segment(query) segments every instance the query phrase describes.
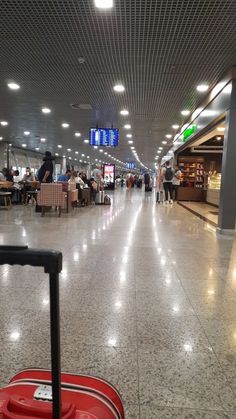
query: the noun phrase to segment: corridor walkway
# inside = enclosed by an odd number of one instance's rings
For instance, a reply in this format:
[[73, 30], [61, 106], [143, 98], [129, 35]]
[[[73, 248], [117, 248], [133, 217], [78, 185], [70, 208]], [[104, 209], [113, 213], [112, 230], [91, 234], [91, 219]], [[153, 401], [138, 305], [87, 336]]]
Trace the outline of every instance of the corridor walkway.
[[[118, 388], [124, 401], [127, 419], [183, 418], [236, 419], [236, 241], [228, 238], [217, 237], [214, 228], [177, 205], [170, 207], [156, 206], [153, 196], [137, 191], [116, 191], [112, 207], [94, 207], [78, 209], [60, 219], [50, 213], [43, 219], [30, 208], [15, 207], [9, 212], [0, 211], [0, 244], [26, 243], [31, 247], [54, 248], [63, 251], [64, 265], [61, 277], [61, 316], [62, 364], [63, 370], [78, 373], [90, 373], [107, 379]], [[3, 384], [19, 369], [32, 366], [49, 368], [48, 285], [47, 277], [38, 269], [3, 266], [0, 272], [0, 380]]]

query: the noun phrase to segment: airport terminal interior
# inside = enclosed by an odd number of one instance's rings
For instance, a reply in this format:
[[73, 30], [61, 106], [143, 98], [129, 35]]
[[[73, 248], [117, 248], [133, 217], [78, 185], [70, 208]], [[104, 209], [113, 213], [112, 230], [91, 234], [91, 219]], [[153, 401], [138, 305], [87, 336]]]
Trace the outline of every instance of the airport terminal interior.
[[[236, 207], [235, 168], [236, 146], [236, 2], [231, 0], [1, 0], [0, 6], [0, 418], [139, 419], [236, 419]], [[56, 327], [50, 329], [50, 301], [55, 310], [57, 299], [49, 285], [48, 274], [40, 265], [40, 250], [55, 250], [63, 262], [59, 264], [60, 342]], [[50, 370], [61, 351], [61, 371], [68, 373], [68, 382], [61, 376], [60, 394], [56, 392], [56, 373], [45, 380], [45, 370]], [[30, 253], [25, 246], [38, 252], [36, 262], [30, 256], [22, 267], [13, 259]], [[51, 354], [51, 343], [58, 354]], [[66, 417], [65, 411], [70, 408], [72, 413]]]

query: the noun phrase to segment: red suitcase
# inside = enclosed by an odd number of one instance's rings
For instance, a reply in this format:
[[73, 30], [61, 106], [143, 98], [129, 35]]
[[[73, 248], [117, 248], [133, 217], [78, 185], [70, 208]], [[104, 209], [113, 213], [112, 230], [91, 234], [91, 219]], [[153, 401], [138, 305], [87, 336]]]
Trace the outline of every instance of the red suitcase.
[[0, 246], [0, 264], [42, 266], [49, 275], [50, 285], [50, 320], [51, 342], [51, 355], [52, 371], [40, 369], [28, 369], [20, 372], [12, 378], [9, 384], [0, 390], [0, 419], [40, 419], [124, 419], [124, 412], [120, 396], [112, 385], [101, 379], [89, 376], [64, 373], [60, 373], [60, 346], [59, 305], [59, 274], [62, 269], [62, 256], [61, 252], [36, 250], [20, 246]]

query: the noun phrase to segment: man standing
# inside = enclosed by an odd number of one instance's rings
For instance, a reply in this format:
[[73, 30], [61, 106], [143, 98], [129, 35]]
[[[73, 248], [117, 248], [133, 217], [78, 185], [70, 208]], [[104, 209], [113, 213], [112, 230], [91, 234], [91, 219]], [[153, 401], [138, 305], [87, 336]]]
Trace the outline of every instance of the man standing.
[[43, 159], [43, 163], [38, 172], [37, 176], [39, 181], [43, 183], [52, 183], [53, 181], [53, 162], [52, 164], [53, 158], [51, 152], [47, 151], [46, 151]]
[[181, 179], [182, 174], [178, 166], [176, 164], [175, 168], [175, 172], [174, 173], [172, 186], [173, 192], [173, 197], [174, 201], [177, 201], [178, 197], [178, 189], [180, 185]]
[[174, 175], [174, 171], [170, 165], [170, 163], [168, 160], [165, 164], [165, 165], [162, 170], [162, 176], [163, 186], [165, 193], [165, 204], [168, 204], [168, 201], [171, 205], [173, 203], [172, 188], [173, 179]]

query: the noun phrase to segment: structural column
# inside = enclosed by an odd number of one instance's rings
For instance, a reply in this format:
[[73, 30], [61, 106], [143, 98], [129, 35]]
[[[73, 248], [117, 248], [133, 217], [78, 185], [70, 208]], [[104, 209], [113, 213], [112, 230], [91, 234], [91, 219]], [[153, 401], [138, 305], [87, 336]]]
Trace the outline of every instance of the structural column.
[[236, 79], [232, 79], [232, 89], [230, 106], [226, 113], [226, 127], [224, 140], [224, 144], [222, 166], [221, 190], [220, 193], [219, 215], [218, 226], [218, 232], [225, 234], [234, 234], [236, 219]]

